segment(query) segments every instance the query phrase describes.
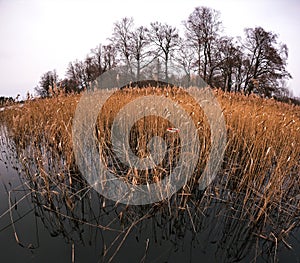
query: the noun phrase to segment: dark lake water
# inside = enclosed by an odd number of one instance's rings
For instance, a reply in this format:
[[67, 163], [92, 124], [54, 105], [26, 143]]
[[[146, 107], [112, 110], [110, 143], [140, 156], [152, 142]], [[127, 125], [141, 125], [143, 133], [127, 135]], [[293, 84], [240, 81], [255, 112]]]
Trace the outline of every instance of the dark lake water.
[[[297, 228], [285, 239], [286, 245], [282, 242], [277, 244], [260, 237], [259, 226], [253, 227], [246, 218], [242, 220], [237, 216], [240, 214], [239, 207], [218, 200], [215, 196], [215, 192], [208, 188], [205, 192], [195, 192], [194, 202], [190, 203], [190, 210], [175, 211], [165, 203], [158, 206], [145, 206], [127, 207], [104, 199], [91, 188], [82, 189], [81, 198], [74, 200], [75, 206], [71, 207], [60, 201], [59, 196], [55, 199], [56, 192], [53, 192], [53, 201], [43, 197], [43, 193], [35, 194], [35, 190], [26, 177], [13, 149], [8, 146], [2, 133], [1, 141], [0, 170], [0, 245], [1, 257], [0, 262], [149, 262], [285, 262], [300, 262], [300, 233]], [[230, 195], [230, 191], [223, 191], [222, 195]], [[206, 202], [205, 209], [200, 205]], [[80, 190], [80, 184], [76, 187]], [[202, 201], [197, 204], [198, 199]]]

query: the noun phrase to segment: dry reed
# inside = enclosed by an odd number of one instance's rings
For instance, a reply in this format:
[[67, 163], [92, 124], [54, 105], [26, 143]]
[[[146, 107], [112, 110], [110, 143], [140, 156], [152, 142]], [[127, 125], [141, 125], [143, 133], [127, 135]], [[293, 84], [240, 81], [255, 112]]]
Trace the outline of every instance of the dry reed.
[[[214, 92], [223, 110], [226, 121], [228, 135], [225, 156], [221, 169], [215, 181], [205, 192], [204, 199], [197, 200], [192, 196], [197, 185], [197, 180], [207, 160], [210, 147], [210, 133], [205, 116], [202, 111], [188, 95], [179, 88], [145, 88], [141, 89], [124, 89], [117, 92], [107, 101], [100, 114], [97, 125], [99, 142], [106, 146], [105, 158], [109, 159], [111, 154], [110, 129], [115, 116], [125, 104], [140, 96], [151, 95], [163, 95], [177, 101], [191, 116], [197, 128], [201, 142], [201, 156], [194, 176], [187, 185], [180, 190], [175, 200], [177, 215], [180, 216], [179, 210], [187, 211], [193, 228], [196, 232], [196, 221], [189, 208], [189, 201], [197, 208], [202, 201], [204, 209], [200, 212], [205, 214], [205, 209], [211, 205], [213, 200], [219, 200], [226, 203], [234, 211], [233, 215], [242, 220], [248, 220], [255, 227], [258, 237], [274, 241], [284, 241], [290, 231], [299, 224], [300, 200], [300, 181], [299, 177], [300, 165], [300, 107], [258, 97], [254, 95], [246, 96], [241, 94], [227, 93], [218, 90]], [[26, 101], [22, 108], [14, 107], [0, 112], [0, 118], [8, 129], [8, 137], [14, 141], [21, 161], [25, 169], [27, 176], [38, 189], [45, 198], [44, 205], [54, 210], [53, 199], [64, 198], [67, 209], [74, 209], [76, 200], [86, 194], [90, 188], [84, 183], [85, 190], [80, 189], [82, 186], [74, 158], [71, 132], [73, 115], [81, 95], [72, 95], [66, 96], [62, 94], [51, 98]], [[150, 136], [162, 136], [175, 148], [180, 144], [178, 134], [166, 135], [166, 128], [171, 124], [152, 115], [136, 123], [133, 133], [135, 139], [131, 143], [134, 150], [139, 142], [139, 149], [135, 152], [140, 158], [148, 154], [146, 146]], [[149, 174], [132, 169], [127, 169], [115, 162], [115, 173], [121, 172], [129, 183], [144, 183], [148, 180], [154, 181], [161, 180], [166, 174], [163, 167], [165, 163]], [[171, 213], [167, 202], [162, 202], [162, 207], [166, 204], [166, 209]], [[173, 157], [170, 162], [176, 162], [176, 150]], [[76, 183], [80, 184], [79, 188], [73, 187]], [[153, 209], [157, 211], [165, 208]], [[120, 212], [120, 219], [124, 220]]]

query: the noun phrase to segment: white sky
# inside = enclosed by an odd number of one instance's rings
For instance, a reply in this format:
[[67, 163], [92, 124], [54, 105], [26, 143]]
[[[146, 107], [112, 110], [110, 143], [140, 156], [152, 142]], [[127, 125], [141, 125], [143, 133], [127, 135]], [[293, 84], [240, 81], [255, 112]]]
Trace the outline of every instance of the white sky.
[[24, 98], [27, 91], [33, 92], [34, 88], [38, 83], [42, 74], [50, 70], [56, 69], [60, 77], [63, 78], [69, 62], [76, 59], [83, 60], [90, 50], [100, 43], [104, 43], [111, 34], [114, 22], [126, 16], [134, 18], [136, 25], [148, 25], [153, 21], [166, 22], [179, 28], [182, 21], [187, 19], [188, 15], [198, 6], [208, 6], [220, 11], [223, 24], [225, 30], [224, 34], [231, 36], [243, 36], [243, 28], [248, 27], [262, 26], [265, 30], [276, 32], [279, 36], [279, 40], [287, 45], [289, 49], [288, 69], [294, 78], [288, 83], [295, 95], [300, 97], [300, 52], [298, 47], [300, 26], [300, 2], [296, 0], [221, 0], [217, 1], [211, 0], [207, 1], [199, 0], [115, 0], [102, 1], [84, 0], [0, 0], [0, 72], [1, 76], [0, 91], [0, 96], [15, 96], [19, 93]]

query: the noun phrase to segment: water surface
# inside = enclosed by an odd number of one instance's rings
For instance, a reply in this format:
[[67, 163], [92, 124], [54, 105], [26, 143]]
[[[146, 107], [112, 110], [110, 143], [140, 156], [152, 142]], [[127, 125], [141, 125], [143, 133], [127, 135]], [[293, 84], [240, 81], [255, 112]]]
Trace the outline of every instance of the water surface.
[[77, 193], [69, 203], [60, 199], [54, 188], [50, 200], [47, 194], [34, 187], [34, 183], [29, 181], [11, 142], [8, 144], [2, 132], [1, 139], [0, 183], [0, 228], [1, 262], [73, 262], [140, 262], [275, 262], [279, 260], [286, 262], [299, 262], [300, 254], [299, 232], [296, 228], [285, 240], [286, 245], [282, 242], [277, 244], [264, 238], [260, 230], [260, 225], [254, 225], [246, 218], [241, 218], [243, 204], [238, 202], [234, 203], [224, 202], [224, 197], [234, 194], [229, 190], [222, 188], [222, 180], [217, 180], [206, 192], [194, 191], [191, 199], [185, 209], [174, 210], [167, 202], [156, 205], [129, 207], [106, 200], [83, 182], [74, 183], [73, 191]]

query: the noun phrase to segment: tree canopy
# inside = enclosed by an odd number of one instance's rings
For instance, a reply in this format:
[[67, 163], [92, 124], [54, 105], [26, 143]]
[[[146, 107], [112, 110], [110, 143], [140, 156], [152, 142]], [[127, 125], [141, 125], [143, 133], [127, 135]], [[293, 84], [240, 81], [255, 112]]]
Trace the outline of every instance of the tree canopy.
[[260, 27], [246, 28], [244, 37], [230, 37], [222, 34], [222, 22], [220, 18], [220, 12], [207, 7], [196, 7], [183, 23], [185, 30], [184, 35], [180, 37], [178, 28], [171, 25], [158, 22], [150, 23], [149, 27], [135, 25], [133, 18], [125, 17], [115, 23], [112, 32], [112, 36], [108, 38], [108, 45], [100, 44], [91, 50], [84, 61], [75, 60], [69, 63], [65, 77], [60, 80], [55, 71], [50, 71], [42, 75], [40, 82], [36, 89], [37, 93], [43, 97], [50, 96], [53, 89], [57, 87], [67, 92], [79, 92], [90, 87], [90, 83], [105, 72], [118, 66], [124, 66], [132, 77], [133, 75], [136, 80], [149, 79], [163, 79], [168, 82], [175, 78], [183, 78], [188, 82], [194, 77], [200, 77], [212, 87], [219, 88], [225, 91], [231, 91], [257, 94], [268, 97], [275, 96], [279, 97], [290, 93], [286, 83], [291, 77], [287, 70], [288, 49], [286, 45], [278, 41], [278, 37], [274, 32], [270, 32]]

